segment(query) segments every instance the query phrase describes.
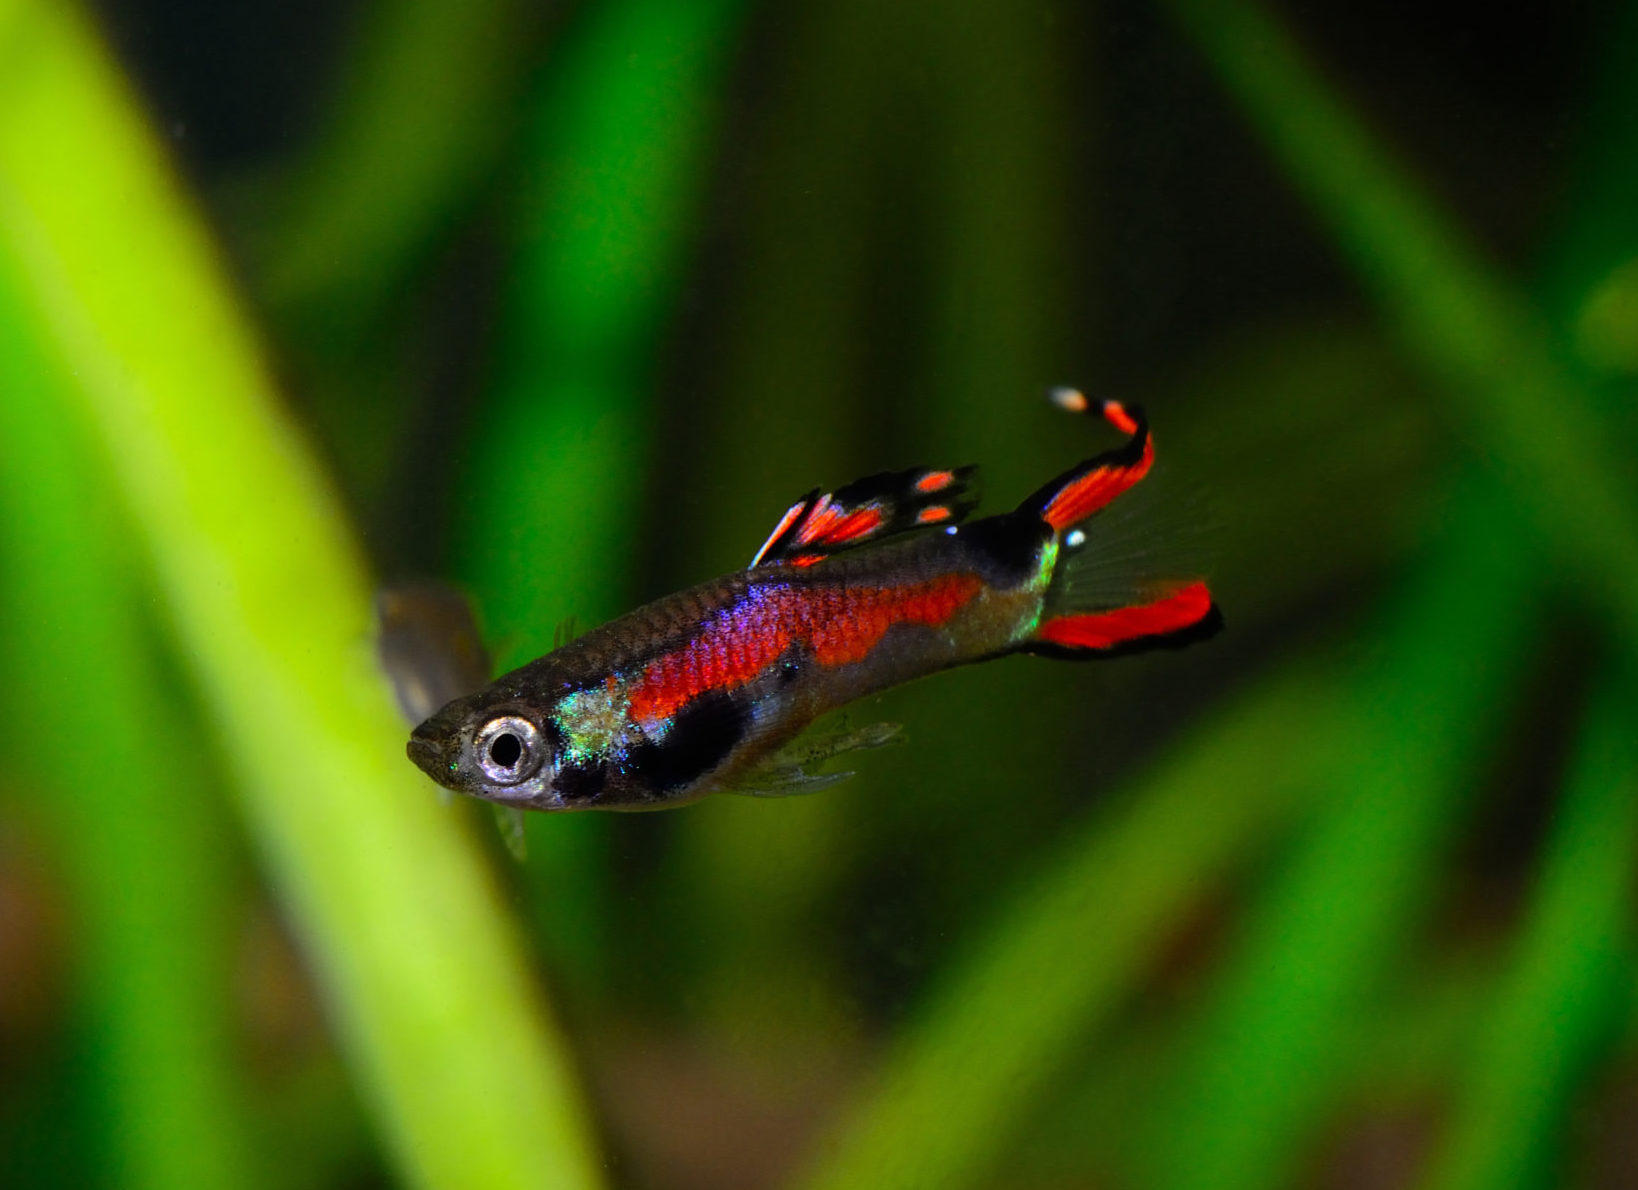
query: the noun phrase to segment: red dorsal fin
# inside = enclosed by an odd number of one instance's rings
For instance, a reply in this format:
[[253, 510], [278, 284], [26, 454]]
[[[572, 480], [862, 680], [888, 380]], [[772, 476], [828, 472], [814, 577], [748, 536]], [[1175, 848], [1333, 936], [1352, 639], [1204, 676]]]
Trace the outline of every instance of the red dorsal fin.
[[967, 516], [976, 504], [976, 468], [966, 467], [942, 470], [922, 468], [873, 475], [827, 493], [810, 492], [788, 509], [749, 565], [811, 565], [836, 552], [922, 526], [957, 523]]

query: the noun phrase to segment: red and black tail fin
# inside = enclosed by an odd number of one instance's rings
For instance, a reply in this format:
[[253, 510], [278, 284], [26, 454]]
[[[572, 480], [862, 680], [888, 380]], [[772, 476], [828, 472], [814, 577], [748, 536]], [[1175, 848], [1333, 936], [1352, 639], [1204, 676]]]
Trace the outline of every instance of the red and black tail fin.
[[1018, 510], [1035, 514], [1052, 529], [1058, 546], [1035, 635], [1024, 647], [1026, 651], [1073, 658], [1108, 657], [1159, 648], [1176, 648], [1210, 637], [1222, 628], [1222, 618], [1204, 580], [1142, 551], [1110, 550], [1092, 520], [1112, 501], [1144, 478], [1153, 464], [1155, 452], [1142, 410], [1112, 400], [1092, 401], [1076, 390], [1056, 389], [1051, 398], [1067, 411], [1099, 416], [1129, 437], [1124, 445], [1086, 461], [1032, 494]]
[[1062, 388], [1051, 390], [1050, 398], [1066, 411], [1099, 416], [1130, 438], [1118, 449], [1093, 457], [1048, 483], [1024, 501], [1020, 509], [1031, 509], [1060, 534], [1087, 520], [1145, 477], [1153, 463], [1154, 453], [1146, 419], [1141, 409], [1111, 400], [1093, 402], [1077, 390]]
[[916, 469], [876, 474], [823, 494], [816, 489], [789, 507], [749, 566], [784, 564], [807, 567], [836, 552], [922, 526], [958, 524], [976, 505], [976, 468], [969, 466], [952, 469]]
[[1169, 587], [1161, 586], [1133, 590], [1130, 603], [1105, 609], [1044, 615], [1032, 641], [1023, 647], [1027, 652], [1075, 659], [1105, 658], [1155, 650], [1180, 648], [1212, 637], [1222, 629], [1223, 619], [1204, 581], [1196, 580]]

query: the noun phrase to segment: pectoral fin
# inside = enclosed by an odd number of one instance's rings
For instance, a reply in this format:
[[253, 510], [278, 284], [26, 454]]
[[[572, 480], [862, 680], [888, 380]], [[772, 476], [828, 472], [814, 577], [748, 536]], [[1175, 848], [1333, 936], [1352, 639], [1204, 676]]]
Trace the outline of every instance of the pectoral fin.
[[527, 857], [527, 848], [524, 811], [519, 807], [495, 803], [494, 810], [497, 827], [509, 853], [518, 861], [522, 863]]
[[837, 755], [856, 750], [877, 748], [901, 739], [901, 726], [895, 723], [881, 722], [854, 729], [843, 718], [810, 730], [768, 757], [761, 765], [740, 776], [726, 792], [755, 797], [788, 797], [815, 793], [856, 775], [852, 772], [814, 773], [812, 768]]

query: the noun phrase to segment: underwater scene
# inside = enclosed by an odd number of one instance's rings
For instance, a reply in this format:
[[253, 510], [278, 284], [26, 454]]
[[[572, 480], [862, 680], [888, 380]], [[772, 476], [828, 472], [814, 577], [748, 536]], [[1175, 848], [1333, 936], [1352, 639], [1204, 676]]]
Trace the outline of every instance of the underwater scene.
[[0, 1186], [26, 1188], [560, 1187], [569, 1190], [1615, 1190], [1638, 1182], [1638, 5], [1596, 1], [1516, 16], [1472, 5], [796, 0], [442, 0], [220, 5], [194, 0], [0, 0], [0, 953]]

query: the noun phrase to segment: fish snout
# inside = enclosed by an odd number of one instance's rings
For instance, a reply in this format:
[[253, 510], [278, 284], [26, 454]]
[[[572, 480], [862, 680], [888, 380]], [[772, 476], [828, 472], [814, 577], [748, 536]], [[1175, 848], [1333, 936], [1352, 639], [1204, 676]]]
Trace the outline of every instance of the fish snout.
[[446, 746], [439, 734], [430, 729], [430, 723], [424, 723], [415, 728], [406, 746], [406, 752], [409, 759], [439, 784], [448, 785], [450, 776]]

